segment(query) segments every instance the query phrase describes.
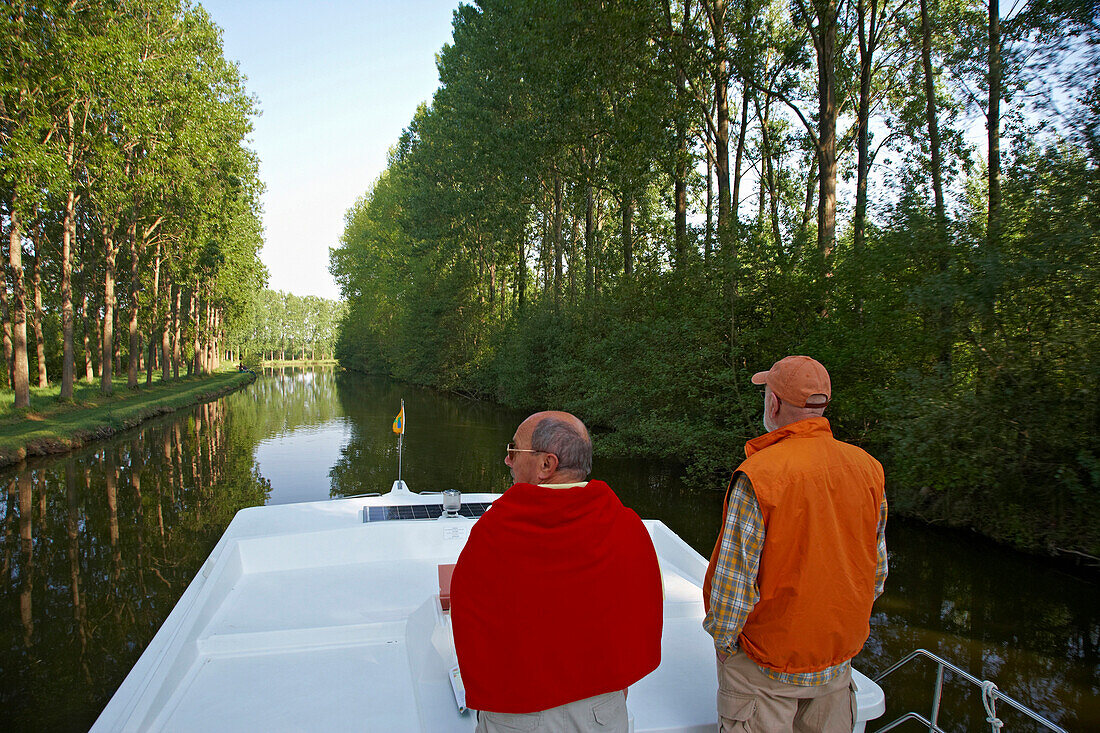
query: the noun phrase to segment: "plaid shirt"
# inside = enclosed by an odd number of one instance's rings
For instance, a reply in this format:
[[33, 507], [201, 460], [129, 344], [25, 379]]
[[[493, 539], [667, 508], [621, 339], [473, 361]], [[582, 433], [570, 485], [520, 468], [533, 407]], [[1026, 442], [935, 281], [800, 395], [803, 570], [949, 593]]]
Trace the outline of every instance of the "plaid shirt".
[[[735, 654], [737, 648], [737, 639], [750, 612], [759, 599], [757, 579], [765, 535], [764, 520], [747, 474], [737, 473], [729, 497], [721, 549], [712, 582], [709, 612], [703, 622], [704, 627], [714, 638], [716, 651]], [[761, 667], [766, 675], [778, 681], [803, 686], [814, 686], [828, 683], [850, 667], [850, 660], [812, 673], [784, 673]], [[885, 531], [887, 516], [887, 503], [884, 495], [880, 508], [877, 532], [877, 558], [875, 592], [876, 599], [883, 591], [888, 571]]]

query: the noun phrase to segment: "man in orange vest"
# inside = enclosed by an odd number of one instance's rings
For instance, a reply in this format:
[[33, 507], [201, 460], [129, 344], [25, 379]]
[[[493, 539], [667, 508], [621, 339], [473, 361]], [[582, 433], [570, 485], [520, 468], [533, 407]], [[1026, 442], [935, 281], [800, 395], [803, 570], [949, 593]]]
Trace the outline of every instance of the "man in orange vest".
[[764, 424], [768, 432], [746, 443], [746, 457], [733, 476], [726, 500], [723, 523], [704, 582], [705, 628], [713, 636], [718, 659], [719, 731], [792, 731], [849, 733], [854, 726], [855, 702], [850, 663], [868, 637], [872, 603], [882, 592], [887, 573], [885, 530], [887, 515], [883, 470], [879, 462], [858, 447], [833, 439], [829, 422], [822, 415], [831, 398], [830, 375], [818, 361], [806, 356], [789, 356], [751, 378], [753, 383], [764, 386]]

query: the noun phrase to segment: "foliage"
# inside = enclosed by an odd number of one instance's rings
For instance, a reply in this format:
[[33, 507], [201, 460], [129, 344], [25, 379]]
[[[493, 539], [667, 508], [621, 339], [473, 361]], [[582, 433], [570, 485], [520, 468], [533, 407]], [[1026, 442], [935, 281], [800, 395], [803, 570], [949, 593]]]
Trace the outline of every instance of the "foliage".
[[[248, 316], [267, 274], [257, 255], [261, 245], [259, 161], [246, 146], [256, 102], [246, 93], [239, 70], [223, 57], [220, 32], [202, 8], [184, 0], [143, 0], [81, 3], [20, 1], [8, 3], [0, 17], [0, 223], [3, 228], [6, 353], [2, 369], [19, 406], [26, 404], [28, 352], [40, 386], [60, 376], [62, 400], [71, 398], [78, 372], [90, 382], [98, 375], [104, 394], [112, 392], [114, 363], [127, 362], [127, 387], [137, 387], [140, 363], [145, 361], [147, 385], [157, 363], [164, 378], [217, 368], [224, 341]], [[28, 324], [36, 332], [23, 343]]]
[[332, 301], [316, 296], [302, 296], [266, 289], [258, 294], [256, 306], [247, 322], [243, 322], [237, 332], [231, 335], [229, 342], [245, 353], [252, 355], [283, 359], [327, 359], [333, 357], [338, 326], [347, 308], [342, 301]]
[[[453, 41], [439, 56], [441, 87], [394, 146], [387, 170], [352, 209], [330, 264], [349, 306], [336, 345], [343, 366], [496, 399], [525, 409], [569, 408], [594, 428], [600, 452], [679, 458], [694, 481], [720, 490], [739, 460], [741, 443], [760, 432], [760, 397], [748, 377], [788, 353], [812, 354], [830, 368], [836, 395], [829, 415], [837, 435], [865, 446], [884, 461], [894, 510], [973, 529], [1028, 548], [1100, 555], [1100, 534], [1087, 520], [1100, 508], [1098, 244], [1100, 89], [1085, 76], [1036, 77], [1027, 55], [1058, 26], [1041, 13], [1022, 13], [1006, 22], [1000, 232], [988, 230], [991, 203], [972, 124], [986, 84], [984, 6], [969, 0], [933, 4], [925, 27], [911, 3], [875, 3], [875, 47], [857, 54], [856, 4], [838, 2], [836, 18], [808, 19], [785, 3], [582, 3], [556, 0], [460, 6]], [[828, 202], [820, 115], [806, 111], [817, 103], [836, 103], [838, 181], [857, 174], [857, 158], [868, 161], [866, 214], [855, 212], [844, 187]], [[1096, 24], [1062, 3], [1044, 3], [1067, 17], [1078, 43], [1047, 44], [1062, 61], [1100, 41]], [[821, 32], [820, 22], [836, 23], [836, 47], [815, 57], [808, 35]], [[826, 204], [838, 212], [835, 242], [814, 229]], [[1038, 92], [1056, 81], [1067, 110], [1056, 117]], [[933, 80], [919, 61], [926, 29]], [[868, 135], [857, 139], [855, 114], [867, 114]], [[936, 149], [930, 143], [929, 113], [939, 121]], [[872, 81], [856, 84], [870, 53]], [[934, 151], [943, 178], [929, 182]], [[723, 224], [722, 196], [735, 202]]]

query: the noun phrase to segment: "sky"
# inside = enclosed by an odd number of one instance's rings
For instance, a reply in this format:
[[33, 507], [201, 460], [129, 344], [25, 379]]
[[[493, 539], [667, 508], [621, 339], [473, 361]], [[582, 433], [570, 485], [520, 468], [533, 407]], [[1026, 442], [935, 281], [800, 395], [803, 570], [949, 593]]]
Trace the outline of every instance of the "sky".
[[255, 120], [250, 145], [260, 157], [260, 176], [267, 188], [262, 198], [265, 242], [260, 258], [268, 268], [270, 289], [337, 299], [340, 290], [328, 271], [329, 247], [337, 246], [344, 227], [344, 214], [384, 170], [387, 154], [422, 103], [429, 103], [439, 81], [434, 57], [451, 38], [451, 25], [457, 0], [198, 0], [222, 30], [225, 58], [240, 65], [248, 92], [257, 97], [262, 114]]

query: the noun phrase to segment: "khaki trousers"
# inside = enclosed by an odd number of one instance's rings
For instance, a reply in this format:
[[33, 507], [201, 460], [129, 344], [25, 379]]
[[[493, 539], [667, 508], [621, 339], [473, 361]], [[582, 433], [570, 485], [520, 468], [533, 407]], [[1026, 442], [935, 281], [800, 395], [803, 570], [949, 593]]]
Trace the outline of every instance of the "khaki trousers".
[[537, 731], [541, 733], [626, 733], [628, 729], [628, 717], [625, 697], [622, 691], [614, 691], [538, 712], [523, 714], [509, 714], [482, 711], [478, 715], [477, 733], [513, 733], [517, 731]]
[[810, 733], [852, 733], [856, 711], [856, 701], [850, 670], [826, 684], [817, 686], [800, 686], [774, 680], [766, 675], [745, 653], [739, 651], [718, 662], [718, 708], [720, 733], [776, 733], [783, 732]]

